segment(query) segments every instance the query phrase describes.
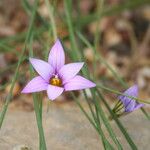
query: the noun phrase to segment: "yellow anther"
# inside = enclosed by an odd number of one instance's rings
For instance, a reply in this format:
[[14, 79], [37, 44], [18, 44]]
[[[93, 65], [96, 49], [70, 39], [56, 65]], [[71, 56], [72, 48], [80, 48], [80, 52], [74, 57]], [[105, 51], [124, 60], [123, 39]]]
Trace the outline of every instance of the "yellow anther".
[[61, 79], [54, 77], [53, 76], [50, 80], [50, 84], [52, 85], [61, 87], [62, 86], [62, 82]]

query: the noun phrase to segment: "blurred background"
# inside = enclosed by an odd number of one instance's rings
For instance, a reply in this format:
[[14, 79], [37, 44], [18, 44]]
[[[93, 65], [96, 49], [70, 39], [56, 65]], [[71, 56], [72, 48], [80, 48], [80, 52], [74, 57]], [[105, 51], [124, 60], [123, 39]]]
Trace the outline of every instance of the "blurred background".
[[[70, 28], [68, 27], [66, 7], [63, 0], [40, 0], [36, 16], [33, 27], [34, 32], [33, 49], [34, 57], [46, 60], [51, 46], [54, 42], [53, 31], [51, 26], [52, 22], [51, 17], [55, 19], [55, 27], [57, 32], [57, 36], [61, 39], [66, 51], [66, 63], [76, 60], [72, 51], [78, 49], [83, 55], [91, 74], [95, 74], [97, 81], [116, 88], [120, 91], [125, 90], [108, 67], [105, 62], [107, 62], [120, 78], [130, 85], [137, 83], [140, 88], [140, 99], [148, 99], [150, 96], [150, 4], [149, 0], [106, 0], [100, 4], [98, 0], [73, 0], [70, 9], [73, 27], [74, 27], [76, 43], [74, 46], [70, 41]], [[34, 0], [1, 0], [0, 3], [0, 108], [2, 107], [9, 92], [11, 86], [11, 82], [22, 50], [24, 46], [32, 14]], [[48, 113], [45, 109], [45, 120], [47, 136], [49, 139], [49, 145], [52, 145], [52, 150], [59, 149], [95, 150], [99, 149], [100, 145], [99, 139], [95, 132], [74, 103], [70, 94], [66, 93], [58, 98], [55, 102], [50, 104]], [[13, 97], [10, 104], [8, 113], [5, 119], [4, 128], [0, 134], [0, 149], [6, 149], [16, 148], [20, 145], [26, 145], [33, 149], [37, 149], [37, 128], [33, 129], [35, 125], [34, 111], [33, 103], [31, 94], [25, 95], [20, 93], [25, 84], [30, 80], [29, 63], [28, 61], [29, 53], [27, 48], [24, 54], [22, 64], [19, 70], [19, 74], [12, 93]], [[143, 129], [149, 126], [146, 120], [142, 130], [143, 116], [139, 111], [127, 118], [123, 118], [125, 122], [132, 121], [132, 128], [130, 124], [126, 124], [132, 136], [141, 149], [148, 149], [149, 145], [150, 136], [148, 136], [150, 130]], [[85, 44], [80, 38], [81, 34], [94, 46], [101, 59], [101, 63], [97, 58], [96, 63], [96, 68], [92, 67], [95, 56], [92, 49]], [[144, 144], [133, 130], [137, 123], [141, 124], [141, 135], [145, 140]], [[46, 94], [41, 94], [44, 96], [43, 100], [46, 110], [48, 105]], [[111, 99], [110, 104], [114, 103], [114, 95], [105, 95]], [[76, 96], [82, 99], [82, 92], [75, 92]], [[135, 123], [132, 119], [139, 116]], [[78, 58], [81, 58], [80, 53]], [[74, 148], [75, 144], [78, 147]], [[35, 139], [32, 141], [28, 139]]]

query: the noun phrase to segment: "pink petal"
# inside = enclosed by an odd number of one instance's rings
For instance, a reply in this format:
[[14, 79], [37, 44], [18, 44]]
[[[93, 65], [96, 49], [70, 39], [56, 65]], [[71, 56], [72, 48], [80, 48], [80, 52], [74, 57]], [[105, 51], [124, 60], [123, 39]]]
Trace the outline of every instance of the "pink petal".
[[73, 63], [65, 65], [60, 69], [59, 74], [63, 81], [63, 85], [65, 83], [75, 76], [80, 70], [83, 66], [84, 63], [80, 62], [81, 63]]
[[76, 76], [64, 85], [65, 91], [79, 90], [89, 88], [95, 87], [96, 85], [96, 84], [92, 82], [89, 80], [88, 80], [81, 76], [78, 75]]
[[50, 100], [54, 100], [55, 99], [59, 96], [61, 95], [64, 90], [64, 88], [59, 87], [51, 85], [48, 85], [47, 93]]
[[65, 63], [65, 56], [63, 48], [61, 43], [59, 39], [57, 39], [57, 40], [53, 46], [49, 54], [48, 62], [49, 62], [51, 66], [56, 70], [54, 71], [59, 71], [59, 70]]
[[30, 60], [29, 58], [30, 62], [34, 68], [42, 78], [46, 80], [48, 83], [49, 81], [49, 80], [51, 76], [54, 72], [53, 68], [50, 66], [51, 65], [46, 62], [42, 60], [38, 59], [30, 58]]
[[33, 78], [25, 87], [21, 92], [22, 93], [28, 93], [37, 92], [45, 90], [47, 90], [48, 86], [48, 82], [47, 84], [46, 81], [40, 76], [36, 76], [38, 77]]

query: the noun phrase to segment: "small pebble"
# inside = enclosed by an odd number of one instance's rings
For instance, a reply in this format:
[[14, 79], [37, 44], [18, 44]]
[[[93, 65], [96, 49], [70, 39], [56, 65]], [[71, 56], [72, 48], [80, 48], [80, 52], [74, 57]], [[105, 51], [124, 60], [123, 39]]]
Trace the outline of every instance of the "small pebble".
[[12, 149], [15, 150], [33, 150], [31, 148], [26, 145], [19, 145], [17, 146], [16, 146]]

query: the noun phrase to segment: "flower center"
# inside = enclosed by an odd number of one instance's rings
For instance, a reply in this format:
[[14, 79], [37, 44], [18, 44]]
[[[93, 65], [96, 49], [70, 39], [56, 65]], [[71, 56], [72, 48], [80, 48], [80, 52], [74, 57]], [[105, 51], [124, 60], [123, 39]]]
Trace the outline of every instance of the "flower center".
[[60, 79], [56, 76], [52, 77], [50, 80], [50, 84], [52, 85], [61, 87], [62, 86], [62, 82], [61, 79]]

